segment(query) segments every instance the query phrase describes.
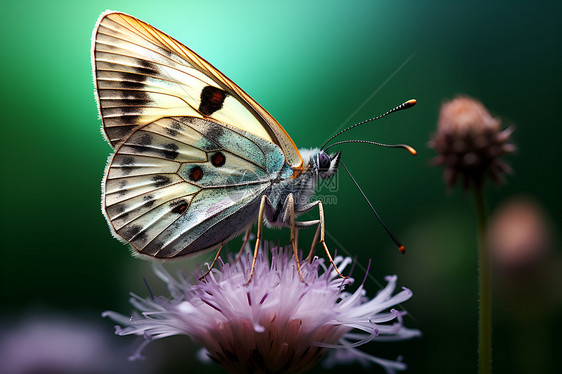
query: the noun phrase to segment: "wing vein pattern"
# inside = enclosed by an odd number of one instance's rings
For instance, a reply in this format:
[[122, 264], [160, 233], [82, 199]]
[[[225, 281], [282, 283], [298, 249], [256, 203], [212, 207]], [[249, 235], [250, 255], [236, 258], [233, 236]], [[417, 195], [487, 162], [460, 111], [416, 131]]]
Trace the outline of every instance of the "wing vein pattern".
[[[215, 246], [229, 238], [216, 234], [205, 236], [220, 223], [222, 231], [235, 235], [240, 229], [240, 217], [232, 222], [235, 216], [245, 209], [255, 208], [261, 195], [278, 175], [284, 164], [283, 153], [279, 147], [256, 136], [231, 126], [195, 117], [163, 117], [136, 130], [118, 146], [108, 165], [104, 188], [104, 208], [107, 219], [117, 236], [130, 243], [139, 253], [166, 258], [192, 253]], [[254, 218], [253, 214], [242, 217], [250, 220]], [[224, 224], [231, 221], [230, 227]]]
[[214, 248], [246, 228], [255, 217], [261, 195], [267, 192], [275, 180], [289, 177], [302, 166], [302, 157], [290, 137], [274, 118], [240, 88], [209, 63], [181, 43], [146, 23], [123, 13], [105, 12], [99, 19], [92, 38], [92, 60], [97, 102], [105, 136], [115, 151], [107, 165], [102, 190], [103, 211], [115, 236], [131, 244], [138, 253], [161, 258], [168, 258], [190, 254]]
[[[144, 125], [162, 117], [173, 116], [188, 116], [212, 119], [242, 129], [277, 145], [282, 149], [287, 165], [299, 168], [302, 164], [302, 158], [291, 138], [271, 115], [235, 84], [209, 63], [185, 46], [169, 36], [142, 21], [122, 13], [106, 13], [100, 17], [93, 39], [93, 61], [97, 98], [107, 140], [115, 147], [140, 125]], [[135, 102], [135, 110], [131, 109], [130, 102]], [[109, 108], [113, 110], [106, 113]]]

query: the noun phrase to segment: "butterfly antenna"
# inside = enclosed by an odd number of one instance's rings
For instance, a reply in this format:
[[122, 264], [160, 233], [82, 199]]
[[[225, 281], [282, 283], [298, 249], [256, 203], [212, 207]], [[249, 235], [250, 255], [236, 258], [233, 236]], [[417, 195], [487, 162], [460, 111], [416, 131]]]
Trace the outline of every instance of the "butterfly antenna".
[[408, 145], [402, 144], [397, 144], [391, 145], [372, 141], [364, 140], [344, 140], [346, 141], [342, 141], [334, 143], [325, 148], [324, 151], [326, 151], [330, 148], [337, 145], [349, 143], [363, 143], [380, 146], [390, 148], [400, 148], [408, 150], [411, 154], [415, 156], [417, 154], [416, 150], [412, 147]]
[[411, 99], [379, 116], [371, 118], [355, 124], [347, 128], [342, 130], [330, 138], [324, 143], [320, 149], [323, 150], [326, 145], [332, 140], [336, 137], [356, 127], [364, 124], [384, 117], [394, 112], [395, 112], [413, 107], [417, 102], [415, 99]]
[[380, 223], [384, 229], [398, 248], [401, 253], [405, 255], [405, 248], [403, 244], [392, 234], [384, 223], [363, 191], [350, 172], [343, 162], [340, 159], [340, 164], [344, 167], [346, 171], [356, 186], [359, 190]]

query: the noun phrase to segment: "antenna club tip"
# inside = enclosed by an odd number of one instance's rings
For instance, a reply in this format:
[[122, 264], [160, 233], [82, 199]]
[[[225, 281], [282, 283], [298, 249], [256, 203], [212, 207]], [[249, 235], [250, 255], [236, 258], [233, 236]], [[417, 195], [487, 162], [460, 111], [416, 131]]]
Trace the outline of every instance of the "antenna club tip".
[[411, 99], [406, 102], [409, 106], [413, 106], [416, 105], [417, 101], [416, 99]]
[[401, 244], [398, 248], [400, 252], [400, 253], [404, 255], [405, 253], [405, 249], [404, 245]]
[[411, 154], [415, 156], [417, 155], [417, 151], [414, 148], [410, 146], [406, 146], [406, 148]]

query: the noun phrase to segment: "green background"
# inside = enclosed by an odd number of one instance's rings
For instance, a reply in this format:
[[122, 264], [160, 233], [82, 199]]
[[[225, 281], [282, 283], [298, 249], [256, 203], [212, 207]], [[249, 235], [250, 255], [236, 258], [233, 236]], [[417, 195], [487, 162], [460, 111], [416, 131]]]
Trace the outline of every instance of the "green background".
[[[142, 276], [155, 283], [149, 263], [131, 257], [128, 249], [111, 236], [100, 210], [100, 183], [110, 148], [102, 138], [94, 94], [90, 56], [90, 37], [98, 15], [107, 9], [123, 11], [152, 24], [187, 45], [227, 75], [277, 118], [299, 147], [318, 147], [340, 127], [377, 115], [410, 98], [417, 98], [418, 106], [350, 132], [348, 138], [410, 144], [419, 151], [416, 158], [406, 152], [362, 145], [342, 146], [344, 160], [393, 233], [406, 244], [408, 254], [401, 257], [345, 173], [338, 176], [337, 204], [326, 206], [327, 230], [338, 242], [328, 241], [330, 249], [356, 255], [359, 265], [373, 259], [367, 287], [372, 297], [387, 274], [399, 274], [399, 283], [414, 290], [414, 297], [403, 306], [410, 314], [405, 324], [423, 331], [424, 337], [401, 343], [369, 344], [361, 349], [381, 357], [392, 358], [402, 355], [411, 372], [475, 372], [477, 333], [477, 283], [474, 212], [471, 194], [457, 189], [447, 195], [439, 169], [429, 165], [434, 153], [426, 144], [434, 131], [441, 102], [461, 93], [476, 97], [507, 124], [517, 127], [513, 138], [519, 150], [506, 158], [516, 172], [500, 187], [488, 184], [485, 195], [491, 211], [510, 197], [522, 194], [533, 197], [544, 209], [555, 239], [562, 219], [562, 173], [559, 165], [560, 107], [562, 80], [562, 6], [561, 2], [335, 1], [104, 1], [19, 1], [4, 5], [0, 17], [1, 63], [2, 147], [2, 257], [0, 261], [1, 319], [5, 328], [26, 315], [48, 313], [96, 319], [106, 308], [128, 313], [128, 291], [147, 295]], [[560, 275], [549, 280], [532, 283], [537, 295], [511, 304], [503, 302], [506, 290], [494, 287], [494, 365], [496, 373], [555, 372], [560, 370], [561, 292]], [[202, 368], [195, 358], [196, 347], [186, 339], [171, 338], [172, 345], [159, 341], [147, 350], [148, 359], [163, 362], [161, 372], [180, 372], [188, 368]], [[547, 262], [534, 273], [562, 270], [560, 246], [555, 244]], [[287, 233], [268, 230], [266, 237], [272, 240]], [[305, 249], [312, 234], [302, 233], [301, 243]], [[109, 334], [113, 323], [102, 320]], [[209, 254], [195, 260], [208, 261]], [[330, 372], [347, 370], [340, 366]]]

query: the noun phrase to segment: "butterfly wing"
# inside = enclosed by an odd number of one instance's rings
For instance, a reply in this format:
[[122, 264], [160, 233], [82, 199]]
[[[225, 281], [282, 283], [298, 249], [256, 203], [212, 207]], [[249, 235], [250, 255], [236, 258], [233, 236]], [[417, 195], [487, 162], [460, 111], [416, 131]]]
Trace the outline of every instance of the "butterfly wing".
[[144, 22], [123, 13], [107, 12], [101, 15], [93, 34], [93, 44], [92, 59], [98, 104], [105, 134], [111, 145], [115, 147], [129, 137], [135, 129], [163, 117], [176, 116], [189, 116], [214, 120], [231, 125], [279, 146], [284, 154], [285, 161], [290, 167], [298, 168], [302, 166], [302, 157], [290, 137], [273, 117], [248, 95], [213, 66], [179, 42]]
[[140, 253], [161, 258], [168, 258], [185, 255], [214, 248], [244, 230], [255, 217], [261, 195], [271, 184], [272, 175], [277, 175], [284, 165], [284, 156], [280, 147], [257, 136], [232, 126], [194, 117], [165, 117], [138, 128], [118, 146], [107, 167], [103, 189], [103, 206], [106, 217], [116, 237], [128, 242]]

